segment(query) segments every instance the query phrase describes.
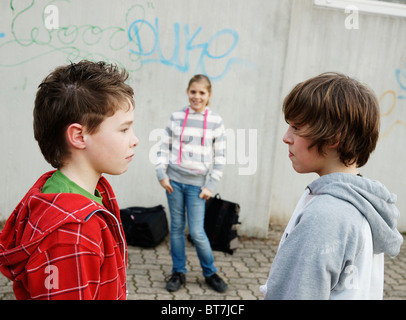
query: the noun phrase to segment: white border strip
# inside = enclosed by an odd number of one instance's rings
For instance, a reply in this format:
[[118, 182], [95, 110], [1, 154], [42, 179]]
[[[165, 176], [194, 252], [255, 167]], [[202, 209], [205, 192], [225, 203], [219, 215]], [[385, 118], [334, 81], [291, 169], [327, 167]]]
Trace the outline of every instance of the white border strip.
[[406, 17], [406, 5], [402, 4], [385, 2], [383, 1], [361, 0], [312, 0], [315, 6], [344, 10], [350, 7], [356, 7], [360, 13], [367, 13], [400, 17]]

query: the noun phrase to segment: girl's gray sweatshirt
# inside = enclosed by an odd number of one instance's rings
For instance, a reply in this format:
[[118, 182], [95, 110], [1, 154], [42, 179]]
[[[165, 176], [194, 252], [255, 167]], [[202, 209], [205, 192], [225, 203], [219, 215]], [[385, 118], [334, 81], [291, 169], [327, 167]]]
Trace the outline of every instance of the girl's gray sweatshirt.
[[[188, 107], [185, 107], [181, 110], [177, 111], [172, 114], [165, 130], [165, 134], [157, 154], [157, 158], [155, 170], [159, 181], [166, 178], [182, 183], [198, 186], [204, 186], [209, 190], [213, 191], [218, 181], [221, 179], [226, 161], [226, 142], [225, 131], [223, 121], [220, 115], [214, 112], [207, 106], [207, 118], [205, 112], [199, 113]], [[188, 108], [189, 110], [188, 116], [185, 115]], [[205, 122], [207, 126], [205, 129]]]
[[265, 295], [265, 299], [382, 299], [384, 275], [384, 252], [393, 257], [399, 253], [403, 238], [396, 228], [399, 212], [395, 205], [396, 196], [388, 191], [386, 187], [379, 182], [355, 175], [340, 173], [333, 173], [319, 178], [309, 185], [299, 202], [282, 237], [277, 254], [272, 264], [268, 280], [261, 290]]

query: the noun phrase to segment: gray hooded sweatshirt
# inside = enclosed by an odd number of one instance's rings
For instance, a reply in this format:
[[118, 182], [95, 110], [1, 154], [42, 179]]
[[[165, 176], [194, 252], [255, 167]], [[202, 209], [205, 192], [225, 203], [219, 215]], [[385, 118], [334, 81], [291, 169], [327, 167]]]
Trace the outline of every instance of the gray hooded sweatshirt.
[[260, 288], [266, 299], [383, 299], [384, 265], [384, 252], [393, 257], [399, 253], [403, 238], [396, 228], [399, 212], [395, 205], [396, 195], [391, 193], [379, 182], [355, 175], [340, 173], [333, 173], [319, 178], [309, 185], [299, 202], [283, 235], [266, 284]]

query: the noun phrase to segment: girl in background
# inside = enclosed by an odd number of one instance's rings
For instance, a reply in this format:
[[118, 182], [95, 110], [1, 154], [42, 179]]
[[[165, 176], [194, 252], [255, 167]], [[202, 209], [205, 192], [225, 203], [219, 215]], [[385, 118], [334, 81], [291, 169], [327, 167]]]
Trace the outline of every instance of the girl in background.
[[185, 228], [186, 214], [191, 238], [195, 246], [205, 279], [209, 286], [218, 292], [225, 292], [229, 286], [216, 274], [217, 270], [214, 265], [214, 258], [210, 244], [204, 229], [205, 201], [210, 198], [216, 184], [221, 178], [225, 163], [225, 131], [222, 118], [208, 107], [211, 96], [211, 83], [208, 77], [201, 75], [196, 75], [190, 80], [186, 91], [188, 96], [190, 105], [172, 114], [166, 128], [166, 135], [163, 139], [158, 154], [158, 162], [156, 166], [156, 173], [161, 186], [166, 190], [171, 220], [170, 236], [172, 261], [173, 261], [172, 275], [166, 286], [167, 290], [171, 292], [177, 291], [186, 281]]

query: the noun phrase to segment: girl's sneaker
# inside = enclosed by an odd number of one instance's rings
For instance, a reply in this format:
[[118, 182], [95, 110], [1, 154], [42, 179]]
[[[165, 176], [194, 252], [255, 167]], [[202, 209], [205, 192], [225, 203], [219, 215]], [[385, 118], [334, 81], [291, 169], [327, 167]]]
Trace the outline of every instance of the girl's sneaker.
[[206, 283], [216, 291], [221, 293], [226, 291], [228, 288], [228, 286], [216, 273], [209, 277], [205, 277]]
[[177, 272], [173, 274], [167, 283], [166, 288], [169, 292], [174, 292], [180, 289], [181, 285], [185, 284], [186, 281], [184, 273]]

